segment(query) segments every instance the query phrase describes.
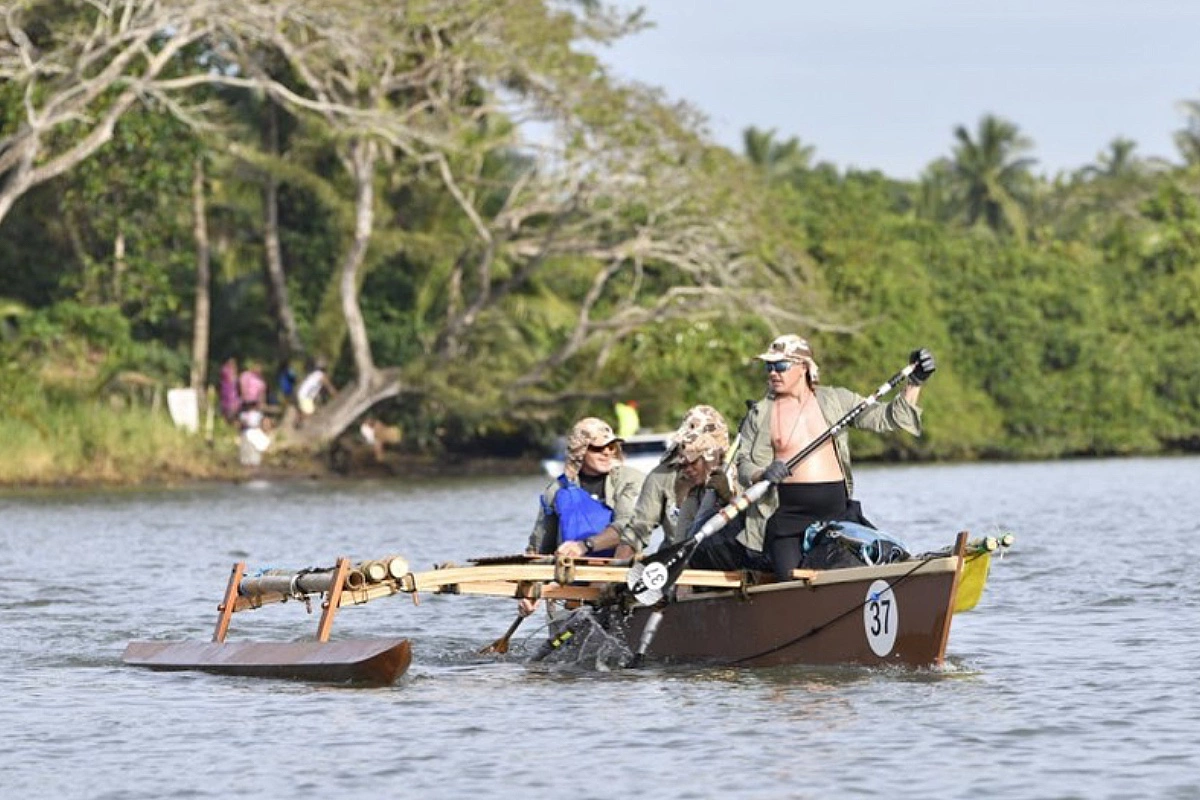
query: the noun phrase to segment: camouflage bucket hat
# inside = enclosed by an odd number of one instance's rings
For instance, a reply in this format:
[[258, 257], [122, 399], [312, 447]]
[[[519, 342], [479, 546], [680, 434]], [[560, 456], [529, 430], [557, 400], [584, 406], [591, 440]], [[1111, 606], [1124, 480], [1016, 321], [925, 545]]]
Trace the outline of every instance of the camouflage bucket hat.
[[780, 336], [773, 340], [766, 352], [759, 354], [754, 358], [767, 362], [789, 361], [793, 363], [806, 363], [811, 382], [815, 384], [819, 382], [819, 368], [814, 359], [811, 347], [805, 338], [795, 335], [790, 334]]
[[720, 461], [729, 445], [729, 434], [727, 424], [719, 411], [709, 405], [696, 405], [687, 412], [680, 426], [671, 437], [667, 458], [671, 459], [673, 464], [680, 465], [691, 462], [701, 457], [710, 462]]
[[589, 447], [594, 446], [602, 446], [615, 442], [620, 444], [623, 440], [616, 436], [611, 426], [599, 418], [589, 417], [580, 420], [574, 425], [567, 438], [566, 446], [567, 454], [567, 462], [563, 471], [572, 479], [577, 474]]

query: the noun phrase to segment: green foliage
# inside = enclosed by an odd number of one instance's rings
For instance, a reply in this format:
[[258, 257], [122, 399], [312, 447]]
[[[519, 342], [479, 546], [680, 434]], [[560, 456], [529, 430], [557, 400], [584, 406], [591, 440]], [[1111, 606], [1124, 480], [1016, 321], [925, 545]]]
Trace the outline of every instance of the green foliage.
[[754, 317], [730, 318], [690, 322], [682, 321], [640, 332], [616, 350], [604, 367], [605, 384], [615, 387], [612, 395], [600, 401], [578, 404], [573, 412], [576, 418], [589, 413], [611, 420], [613, 402], [624, 399], [637, 399], [642, 424], [657, 430], [675, 429], [690, 406], [698, 404], [712, 405], [724, 414], [733, 427], [745, 413], [745, 401], [760, 398], [765, 387], [759, 362], [752, 359], [775, 334]]
[[[12, 460], [59, 465], [70, 475], [153, 464], [163, 451], [190, 452], [171, 429], [129, 385], [172, 386], [187, 378], [195, 285], [191, 180], [196, 159], [204, 158], [213, 260], [211, 356], [275, 361], [276, 326], [263, 280], [266, 179], [278, 184], [279, 230], [291, 306], [305, 347], [340, 359], [339, 384], [349, 378], [339, 272], [353, 239], [355, 186], [346, 165], [348, 144], [374, 135], [382, 153], [374, 174], [374, 228], [360, 272], [360, 303], [375, 363], [401, 369], [405, 392], [381, 413], [402, 421], [408, 443], [426, 450], [521, 451], [559, 434], [585, 413], [610, 418], [614, 400], [637, 398], [645, 426], [669, 430], [692, 404], [711, 403], [735, 423], [765, 385], [753, 356], [777, 333], [797, 332], [811, 339], [826, 382], [867, 393], [922, 346], [934, 350], [941, 368], [921, 396], [927, 435], [856, 438], [857, 456], [915, 459], [1151, 453], [1200, 446], [1200, 173], [1136, 158], [1133, 141], [1114, 139], [1092, 164], [1053, 180], [1033, 176], [1032, 144], [1014, 123], [986, 115], [974, 130], [958, 126], [947, 152], [916, 183], [818, 164], [800, 138], [750, 127], [742, 159], [704, 141], [692, 111], [647, 90], [610, 81], [590, 47], [643, 25], [640, 15], [618, 13], [595, 1], [566, 4], [516, 0], [482, 40], [454, 39], [483, 4], [416, 4], [403, 17], [352, 4], [305, 8], [360, 44], [361, 63], [332, 48], [307, 67], [348, 70], [324, 85], [362, 102], [389, 47], [418, 63], [429, 56], [415, 30], [442, 30], [464, 71], [445, 76], [437, 104], [396, 89], [342, 119], [278, 106], [279, 141], [264, 144], [265, 95], [230, 86], [171, 96], [179, 105], [139, 104], [121, 118], [109, 144], [59, 178], [29, 190], [0, 225], [0, 428]], [[233, 74], [268, 73], [309, 101], [317, 94], [281, 55], [258, 43], [251, 71], [234, 68], [231, 51], [198, 41], [167, 73], [188, 76], [197, 64], [219, 64]], [[540, 161], [490, 91], [494, 87], [566, 136], [560, 163]], [[80, 6], [38, 5], [27, 31], [47, 53], [82, 20]], [[0, 137], [16, 132], [24, 113], [21, 86], [0, 83]], [[657, 305], [674, 291], [727, 289], [741, 304], [706, 305], [701, 291], [671, 305]], [[1177, 141], [1186, 160], [1196, 162], [1195, 102]], [[86, 131], [81, 122], [62, 125], [45, 144], [58, 153]], [[733, 244], [714, 236], [683, 259], [679, 248], [727, 227]], [[460, 331], [450, 325], [479, 296], [485, 299]], [[409, 128], [371, 128], [397, 110]], [[555, 169], [579, 171], [579, 182], [552, 183]], [[184, 109], [209, 125], [199, 129], [179, 122]], [[628, 191], [603, 182], [623, 169]], [[333, 45], [312, 29], [313, 52]], [[542, 195], [521, 195], [540, 180]]]

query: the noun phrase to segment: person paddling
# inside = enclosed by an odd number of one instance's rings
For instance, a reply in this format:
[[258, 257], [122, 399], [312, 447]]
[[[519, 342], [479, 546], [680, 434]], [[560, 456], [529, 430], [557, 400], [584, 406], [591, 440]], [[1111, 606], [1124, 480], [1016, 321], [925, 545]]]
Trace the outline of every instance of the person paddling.
[[[621, 439], [616, 436], [609, 424], [598, 418], [588, 417], [576, 422], [567, 438], [564, 472], [546, 487], [542, 495], [538, 516], [528, 542], [527, 552], [543, 554], [558, 553], [574, 557], [591, 556], [612, 556], [620, 540], [620, 532], [630, 521], [645, 474], [622, 463]], [[529, 614], [536, 606], [536, 601], [522, 599], [519, 603], [522, 614]]]
[[[648, 548], [653, 530], [661, 526], [664, 534], [663, 547], [681, 542], [698, 511], [711, 483], [720, 481], [724, 474], [724, 458], [729, 445], [728, 427], [721, 413], [710, 405], [696, 405], [687, 411], [679, 427], [670, 438], [667, 451], [659, 463], [646, 477], [637, 500], [632, 520], [621, 533], [621, 543], [614, 554], [618, 558], [629, 558]], [[721, 497], [726, 501], [736, 492], [727, 483], [722, 485]]]
[[[844, 430], [789, 471], [786, 462], [865, 398], [846, 388], [820, 386], [820, 371], [808, 342], [797, 334], [777, 337], [765, 352], [756, 356], [767, 368], [768, 394], [749, 410], [740, 430], [742, 444], [736, 456], [739, 481], [748, 486], [765, 479], [775, 485], [759, 502], [747, 508], [742, 530], [732, 527], [703, 541], [691, 561], [692, 567], [713, 569], [772, 568], [778, 580], [787, 580], [802, 562], [817, 569], [837, 566], [838, 551], [804, 556], [803, 535], [809, 524], [821, 520], [847, 520], [870, 526], [854, 497], [848, 432]], [[853, 420], [854, 427], [880, 433], [899, 429], [920, 437], [922, 429], [918, 400], [922, 385], [938, 367], [930, 350], [920, 348], [909, 356], [915, 367], [903, 392], [886, 404], [871, 406]]]

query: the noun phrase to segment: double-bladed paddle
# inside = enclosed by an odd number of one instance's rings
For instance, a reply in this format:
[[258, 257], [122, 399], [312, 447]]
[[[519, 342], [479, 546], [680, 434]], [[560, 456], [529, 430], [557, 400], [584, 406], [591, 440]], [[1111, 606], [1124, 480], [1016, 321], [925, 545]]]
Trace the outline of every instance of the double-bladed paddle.
[[[670, 587], [674, 585], [703, 540], [718, 532], [754, 503], [763, 497], [772, 485], [770, 481], [760, 480], [712, 516], [693, 537], [670, 547], [661, 549], [633, 566], [626, 575], [626, 585], [639, 605], [650, 606], [659, 602]], [[786, 462], [789, 471], [848, 426], [860, 415], [913, 373], [918, 365], [914, 362], [907, 365]]]

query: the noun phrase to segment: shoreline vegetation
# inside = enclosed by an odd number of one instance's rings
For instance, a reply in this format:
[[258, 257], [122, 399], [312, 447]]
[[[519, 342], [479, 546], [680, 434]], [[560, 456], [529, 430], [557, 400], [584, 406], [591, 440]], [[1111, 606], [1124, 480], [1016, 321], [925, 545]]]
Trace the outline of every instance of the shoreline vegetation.
[[[270, 406], [305, 406], [304, 421], [271, 447], [258, 474], [461, 472], [478, 456], [534, 456], [583, 416], [611, 417], [615, 402], [637, 400], [643, 425], [670, 431], [699, 402], [720, 410], [732, 427], [764, 387], [758, 352], [780, 333], [806, 336], [826, 383], [868, 392], [920, 347], [935, 352], [940, 368], [923, 399], [922, 437], [865, 437], [855, 443], [855, 460], [900, 463], [1200, 453], [1200, 100], [1184, 100], [1175, 160], [1143, 155], [1131, 139], [1112, 138], [1076, 169], [1049, 175], [1038, 167], [1035, 139], [1016, 123], [989, 112], [929, 143], [931, 161], [916, 180], [832, 165], [797, 135], [747, 127], [740, 152], [713, 142], [703, 116], [646, 85], [616, 78], [592, 53], [648, 23], [641, 13], [595, 4], [516, 0], [503, 15], [486, 3], [428, 3], [417, 18], [369, 4], [271, 4], [256, 0], [120, 5], [72, 1], [15, 5], [0, 39], [0, 191], [0, 485], [126, 484], [239, 478], [245, 474], [230, 439], [188, 439], [166, 419], [172, 388], [220, 396], [249, 429]], [[337, 444], [360, 441], [363, 425], [387, 431], [388, 458], [338, 460]]]
[[[502, 475], [541, 475], [540, 455], [434, 452], [388, 449], [378, 460], [371, 447], [349, 431], [328, 448], [317, 451], [283, 447], [268, 451], [260, 466], [244, 466], [238, 460], [238, 435], [233, 427], [219, 421], [210, 442], [203, 433], [190, 433], [175, 426], [164, 411], [141, 408], [77, 407], [46, 414], [46, 419], [36, 423], [17, 413], [0, 416], [0, 441], [6, 443], [0, 456], [0, 490], [11, 492], [63, 489], [169, 488], [220, 482], [275, 481], [338, 481]], [[1149, 452], [1041, 455], [918, 459], [923, 462], [962, 463], [996, 460], [1022, 461], [1048, 459], [1187, 455], [1187, 449]], [[856, 463], [891, 464], [914, 463], [911, 453], [900, 452], [867, 454]]]
[[192, 434], [176, 427], [165, 414], [142, 409], [77, 408], [49, 413], [34, 425], [20, 414], [7, 414], [0, 418], [0, 440], [5, 443], [0, 459], [0, 489], [11, 491], [63, 488], [89, 488], [168, 487], [215, 482], [241, 482], [259, 479], [280, 480], [346, 480], [392, 478], [432, 478], [459, 475], [540, 474], [540, 463], [536, 457], [419, 453], [389, 450], [377, 461], [370, 447], [347, 432], [328, 449], [317, 452], [297, 449], [268, 451], [260, 467], [243, 466], [238, 459], [237, 433], [231, 426], [218, 422], [211, 442], [202, 434]]

